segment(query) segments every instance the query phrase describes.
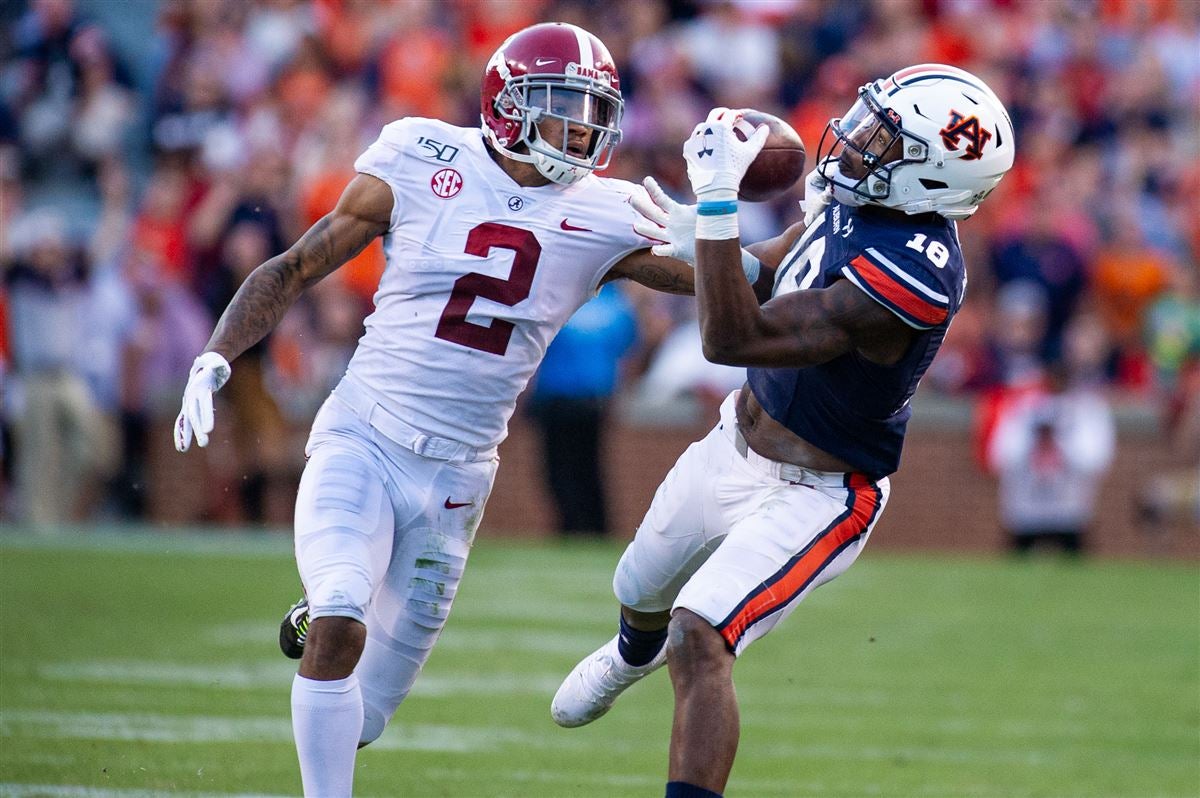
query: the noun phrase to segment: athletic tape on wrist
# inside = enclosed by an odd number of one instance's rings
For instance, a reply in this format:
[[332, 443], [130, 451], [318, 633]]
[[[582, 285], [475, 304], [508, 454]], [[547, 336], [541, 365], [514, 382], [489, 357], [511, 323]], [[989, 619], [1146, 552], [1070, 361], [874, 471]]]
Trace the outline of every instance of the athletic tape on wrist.
[[737, 215], [737, 199], [701, 199], [697, 205], [696, 238], [704, 240], [725, 240], [739, 237]]
[[736, 212], [718, 216], [698, 215], [696, 223], [696, 240], [727, 240], [739, 237], [737, 214]]

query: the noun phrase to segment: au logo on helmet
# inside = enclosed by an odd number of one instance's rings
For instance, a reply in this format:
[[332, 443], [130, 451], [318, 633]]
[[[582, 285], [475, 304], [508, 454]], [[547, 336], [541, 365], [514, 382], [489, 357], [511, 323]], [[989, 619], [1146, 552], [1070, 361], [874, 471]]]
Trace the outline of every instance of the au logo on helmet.
[[950, 150], [957, 150], [960, 138], [966, 138], [968, 142], [965, 151], [964, 160], [975, 160], [981, 158], [983, 148], [987, 141], [992, 138], [992, 133], [981, 126], [976, 116], [964, 117], [959, 111], [951, 110], [949, 123], [939, 131], [945, 145]]

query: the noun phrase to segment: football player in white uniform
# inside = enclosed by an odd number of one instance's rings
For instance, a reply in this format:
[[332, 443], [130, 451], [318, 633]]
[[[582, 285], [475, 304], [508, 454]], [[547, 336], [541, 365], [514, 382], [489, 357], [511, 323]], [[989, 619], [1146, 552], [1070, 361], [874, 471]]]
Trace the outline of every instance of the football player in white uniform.
[[650, 217], [668, 243], [655, 251], [694, 250], [701, 333], [706, 357], [720, 364], [747, 366], [748, 382], [725, 401], [717, 427], [683, 454], [657, 490], [647, 514], [617, 567], [612, 586], [623, 608], [618, 636], [575, 666], [552, 701], [552, 716], [561, 726], [582, 726], [603, 715], [626, 688], [668, 660], [675, 698], [666, 798], [721, 798], [731, 771], [739, 737], [739, 714], [732, 677], [734, 663], [751, 643], [768, 633], [816, 588], [844, 572], [860, 554], [889, 497], [889, 475], [897, 469], [912, 397], [962, 301], [967, 279], [955, 222], [971, 215], [1014, 163], [1013, 125], [1000, 101], [979, 78], [953, 67], [924, 63], [865, 85], [846, 116], [830, 121], [805, 203], [806, 221], [753, 248], [773, 280], [772, 298], [761, 305], [763, 278], [752, 293], [738, 274], [737, 190], [764, 141], [765, 127], [740, 141], [733, 132], [742, 122], [739, 112], [717, 108], [683, 146], [689, 177], [699, 201], [692, 231], [673, 220], [684, 209], [661, 196]]
[[668, 292], [693, 294], [693, 270], [686, 261], [651, 254], [652, 241], [635, 232], [630, 183], [597, 177], [619, 140], [623, 103], [614, 61], [599, 39], [574, 25], [546, 23], [513, 34], [486, 66], [482, 90], [482, 131], [412, 117], [389, 124], [356, 163], [356, 172], [333, 211], [314, 224], [289, 250], [257, 267], [237, 292], [191, 371], [175, 431], [177, 449], [207, 445], [214, 422], [212, 394], [227, 380], [234, 359], [270, 331], [303, 290], [336, 269], [378, 236], [383, 236], [387, 264], [362, 338], [343, 378], [314, 421], [295, 511], [295, 553], [306, 597], [285, 620], [282, 643], [301, 659], [291, 694], [293, 726], [305, 795], [326, 798], [351, 794], [356, 748], [375, 740], [409, 691], [446, 621], [497, 469], [497, 446], [504, 438], [516, 401], [561, 325], [607, 281], [623, 277]]

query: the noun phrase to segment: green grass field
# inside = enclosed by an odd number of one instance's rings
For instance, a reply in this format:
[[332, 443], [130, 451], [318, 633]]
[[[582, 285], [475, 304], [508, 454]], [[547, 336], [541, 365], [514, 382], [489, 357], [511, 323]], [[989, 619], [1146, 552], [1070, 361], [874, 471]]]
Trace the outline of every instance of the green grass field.
[[[744, 723], [740, 751], [728, 792], [731, 798], [786, 796], [1200, 796], [1200, 572], [1194, 563], [1032, 562], [868, 553], [845, 575], [817, 593], [774, 633], [753, 646], [735, 670]], [[0, 796], [297, 795], [300, 783], [290, 736], [289, 693], [293, 664], [278, 655], [276, 622], [298, 590], [287, 536], [78, 534], [44, 540], [0, 534]], [[609, 586], [618, 545], [511, 544], [484, 538], [477, 543], [454, 614], [418, 685], [380, 741], [360, 754], [355, 790], [361, 796], [661, 796], [672, 706], [664, 670], [632, 689], [604, 719], [583, 729], [561, 730], [548, 719], [549, 699], [569, 667], [613, 633], [616, 613]]]

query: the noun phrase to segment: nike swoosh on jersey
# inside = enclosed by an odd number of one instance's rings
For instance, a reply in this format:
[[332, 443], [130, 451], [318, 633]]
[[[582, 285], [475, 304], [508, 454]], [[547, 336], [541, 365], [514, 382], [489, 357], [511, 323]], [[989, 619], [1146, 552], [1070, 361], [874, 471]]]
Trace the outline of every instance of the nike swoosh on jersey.
[[570, 224], [565, 217], [560, 224], [560, 228], [565, 231], [592, 232], [592, 229], [575, 226]]
[[471, 506], [472, 502], [468, 502], [460, 503], [451, 502], [449, 495], [445, 500], [444, 507], [447, 509], [455, 509], [467, 506]]

